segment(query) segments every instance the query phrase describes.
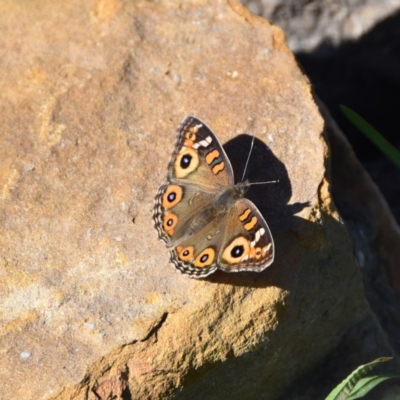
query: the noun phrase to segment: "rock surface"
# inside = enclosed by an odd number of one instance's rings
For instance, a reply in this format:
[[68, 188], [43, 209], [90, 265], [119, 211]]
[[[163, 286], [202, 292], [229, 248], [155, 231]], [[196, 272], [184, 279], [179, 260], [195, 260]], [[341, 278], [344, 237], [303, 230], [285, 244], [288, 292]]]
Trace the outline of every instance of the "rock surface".
[[368, 31], [381, 21], [400, 10], [400, 5], [398, 1], [388, 0], [350, 0], [343, 2], [335, 0], [319, 0], [309, 1], [287, 0], [242, 0], [243, 4], [247, 6], [251, 11], [271, 21], [284, 29], [287, 36], [289, 47], [295, 52], [303, 51], [307, 53], [314, 50], [318, 47], [327, 43], [337, 46], [343, 42], [357, 39]]
[[[277, 398], [304, 373], [321, 361], [357, 323], [372, 322], [348, 234], [332, 202], [326, 165], [330, 162], [323, 124], [308, 83], [286, 45], [282, 31], [232, 1], [175, 3], [166, 1], [157, 3], [100, 0], [93, 2], [2, 3], [0, 105], [2, 109], [0, 159], [1, 202], [0, 215], [0, 291], [2, 356], [0, 360], [1, 399], [49, 399], [164, 398], [218, 399], [229, 394], [231, 398]], [[167, 249], [156, 238], [151, 219], [153, 197], [164, 178], [179, 121], [188, 113], [205, 120], [225, 146], [238, 177], [243, 169], [250, 141], [245, 133], [258, 137], [248, 175], [252, 181], [279, 179], [279, 184], [253, 187], [249, 194], [269, 222], [276, 245], [276, 262], [261, 274], [215, 274], [206, 280], [193, 280], [175, 271], [168, 263]]]
[[[398, 225], [400, 221], [400, 186], [393, 183], [400, 181], [400, 171], [374, 144], [349, 122], [340, 109], [338, 104], [345, 104], [363, 116], [389, 140], [395, 147], [400, 148], [400, 140], [396, 129], [399, 92], [400, 85], [397, 71], [400, 67], [399, 47], [400, 43], [400, 2], [389, 0], [377, 2], [369, 0], [351, 0], [341, 3], [329, 0], [319, 0], [307, 3], [277, 0], [257, 0], [246, 3], [252, 9], [257, 10], [261, 15], [284, 29], [290, 47], [314, 86], [316, 94], [325, 104], [354, 149], [357, 156], [384, 196]], [[318, 47], [308, 45], [316, 42]]]
[[[349, 232], [353, 245], [353, 251], [363, 276], [366, 297], [379, 322], [379, 326], [367, 319], [356, 325], [345, 336], [339, 345], [320, 364], [285, 393], [285, 398], [293, 400], [305, 400], [317, 398], [325, 398], [329, 391], [360, 365], [390, 353], [395, 359], [375, 369], [374, 373], [398, 375], [400, 370], [399, 357], [400, 345], [398, 331], [400, 325], [399, 312], [400, 304], [396, 291], [398, 279], [398, 260], [400, 256], [400, 231], [383, 197], [356, 157], [353, 150], [324, 105], [320, 102], [320, 108], [326, 124], [326, 129], [331, 151], [331, 170], [333, 198]], [[392, 379], [379, 386], [362, 399], [369, 400], [389, 400], [399, 398], [400, 388], [398, 379]]]

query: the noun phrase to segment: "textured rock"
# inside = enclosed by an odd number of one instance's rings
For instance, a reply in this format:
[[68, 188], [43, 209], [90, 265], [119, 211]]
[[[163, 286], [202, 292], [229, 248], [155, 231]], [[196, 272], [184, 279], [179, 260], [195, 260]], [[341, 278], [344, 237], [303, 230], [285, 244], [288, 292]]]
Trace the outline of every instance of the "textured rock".
[[[353, 150], [324, 105], [319, 103], [325, 122], [331, 150], [331, 169], [333, 198], [342, 216], [351, 237], [353, 245], [353, 251], [361, 270], [367, 299], [379, 323], [378, 325], [368, 317], [348, 331], [339, 344], [315, 369], [294, 384], [285, 394], [285, 398], [296, 400], [305, 400], [326, 397], [330, 390], [361, 364], [366, 363], [387, 354], [392, 355], [395, 359], [375, 369], [374, 373], [398, 375], [400, 367], [398, 354], [400, 349], [398, 330], [400, 323], [398, 310], [400, 305], [395, 289], [398, 282], [397, 260], [400, 256], [400, 250], [398, 244], [400, 240], [400, 231], [383, 197], [356, 157]], [[391, 399], [398, 399], [398, 378], [379, 385], [364, 400]]]
[[377, 24], [389, 16], [396, 13], [400, 10], [400, 5], [398, 1], [388, 0], [382, 0], [378, 2], [374, 0], [349, 0], [345, 2], [339, 2], [335, 0], [317, 0], [308, 2], [293, 0], [241, 0], [253, 12], [270, 20], [285, 30], [289, 46], [294, 52], [304, 51], [309, 52], [321, 45], [328, 43], [336, 46], [345, 41], [357, 39], [371, 29]]
[[295, 53], [297, 58], [313, 85], [317, 94], [327, 106], [331, 114], [350, 142], [362, 164], [379, 188], [386, 200], [398, 224], [400, 223], [400, 186], [392, 183], [400, 181], [400, 170], [366, 137], [348, 121], [337, 105], [344, 103], [368, 119], [395, 147], [400, 148], [400, 139], [396, 129], [397, 121], [399, 90], [400, 84], [396, 66], [400, 65], [400, 58], [398, 50], [400, 46], [400, 2], [388, 0], [378, 2], [369, 0], [351, 0], [344, 2], [321, 0], [306, 2], [279, 0], [257, 0], [246, 4], [253, 9], [257, 10], [266, 18], [284, 29], [289, 46]]
[[[1, 341], [0, 375], [3, 399], [26, 399], [169, 398], [218, 399], [229, 393], [231, 398], [276, 398], [297, 378], [317, 364], [359, 321], [371, 321], [348, 234], [332, 202], [326, 166], [330, 159], [321, 119], [309, 86], [286, 45], [282, 31], [233, 2], [137, 3], [114, 1], [3, 4], [0, 20], [2, 56], [0, 60], [1, 126], [0, 180], [1, 184], [0, 235], [1, 260], [0, 271]], [[262, 274], [215, 274], [206, 280], [195, 281], [175, 271], [168, 263], [167, 249], [156, 238], [151, 219], [153, 197], [164, 178], [178, 123], [188, 113], [205, 120], [223, 142], [239, 177], [244, 165], [250, 141], [242, 132], [258, 137], [248, 174], [252, 181], [279, 179], [279, 184], [253, 187], [249, 194], [269, 222], [276, 244], [276, 262]]]

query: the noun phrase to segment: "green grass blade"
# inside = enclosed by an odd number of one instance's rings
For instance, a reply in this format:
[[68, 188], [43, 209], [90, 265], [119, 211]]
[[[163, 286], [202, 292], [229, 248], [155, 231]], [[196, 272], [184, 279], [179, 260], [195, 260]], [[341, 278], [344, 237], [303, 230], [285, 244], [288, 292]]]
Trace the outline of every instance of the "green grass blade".
[[381, 357], [369, 363], [360, 366], [355, 370], [344, 380], [337, 386], [335, 387], [325, 400], [349, 400], [352, 390], [356, 387], [357, 382], [358, 382], [370, 371], [377, 365], [383, 362], [389, 361], [393, 358], [389, 357]]
[[400, 152], [389, 142], [371, 125], [364, 119], [358, 114], [349, 108], [343, 105], [340, 105], [340, 108], [345, 115], [355, 127], [356, 127], [368, 137], [396, 166], [400, 168]]
[[347, 400], [355, 400], [363, 397], [376, 386], [382, 382], [388, 379], [395, 378], [399, 378], [399, 375], [388, 374], [390, 375], [380, 375], [365, 377], [359, 380], [356, 385], [351, 392]]

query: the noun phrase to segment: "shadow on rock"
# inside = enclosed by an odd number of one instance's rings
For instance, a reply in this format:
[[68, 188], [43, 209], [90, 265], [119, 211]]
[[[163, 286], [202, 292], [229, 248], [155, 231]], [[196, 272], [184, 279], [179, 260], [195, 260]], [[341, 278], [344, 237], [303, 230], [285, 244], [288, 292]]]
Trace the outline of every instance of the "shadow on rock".
[[[204, 279], [210, 282], [250, 287], [256, 287], [277, 286], [285, 289], [288, 281], [285, 276], [300, 257], [300, 253], [305, 250], [298, 248], [299, 244], [298, 237], [304, 233], [307, 237], [314, 229], [313, 224], [294, 215], [308, 206], [308, 203], [302, 203], [288, 204], [292, 195], [291, 183], [285, 166], [262, 141], [255, 139], [254, 145], [244, 179], [248, 179], [250, 183], [275, 181], [279, 182], [251, 186], [245, 196], [256, 205], [269, 225], [275, 244], [275, 259], [273, 264], [260, 273], [254, 272], [228, 273], [218, 271]], [[235, 182], [239, 182], [242, 178], [244, 169], [251, 145], [252, 136], [243, 134], [236, 137], [225, 144], [224, 148], [231, 162], [235, 177]]]

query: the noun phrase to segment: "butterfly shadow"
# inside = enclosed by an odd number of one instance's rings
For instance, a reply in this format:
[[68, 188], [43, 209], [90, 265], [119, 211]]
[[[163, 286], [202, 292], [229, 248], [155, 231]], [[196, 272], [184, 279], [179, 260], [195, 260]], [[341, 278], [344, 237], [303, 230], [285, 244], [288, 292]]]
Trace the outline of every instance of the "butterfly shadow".
[[[273, 263], [262, 272], [250, 272], [228, 273], [219, 270], [204, 279], [212, 283], [221, 283], [239, 286], [254, 287], [276, 286], [284, 289], [288, 282], [284, 275], [290, 272], [290, 267], [296, 259], [295, 249], [299, 246], [292, 246], [294, 237], [306, 228], [310, 223], [301, 218], [294, 216], [310, 204], [308, 202], [288, 204], [292, 196], [292, 191], [289, 176], [284, 164], [276, 157], [266, 144], [254, 137], [254, 143], [244, 178], [251, 183], [275, 181], [279, 182], [254, 185], [250, 187], [245, 197], [254, 203], [264, 217], [271, 231], [275, 246], [275, 258]], [[232, 165], [236, 183], [241, 181], [250, 149], [253, 137], [247, 134], [242, 134], [229, 141], [223, 146]]]

